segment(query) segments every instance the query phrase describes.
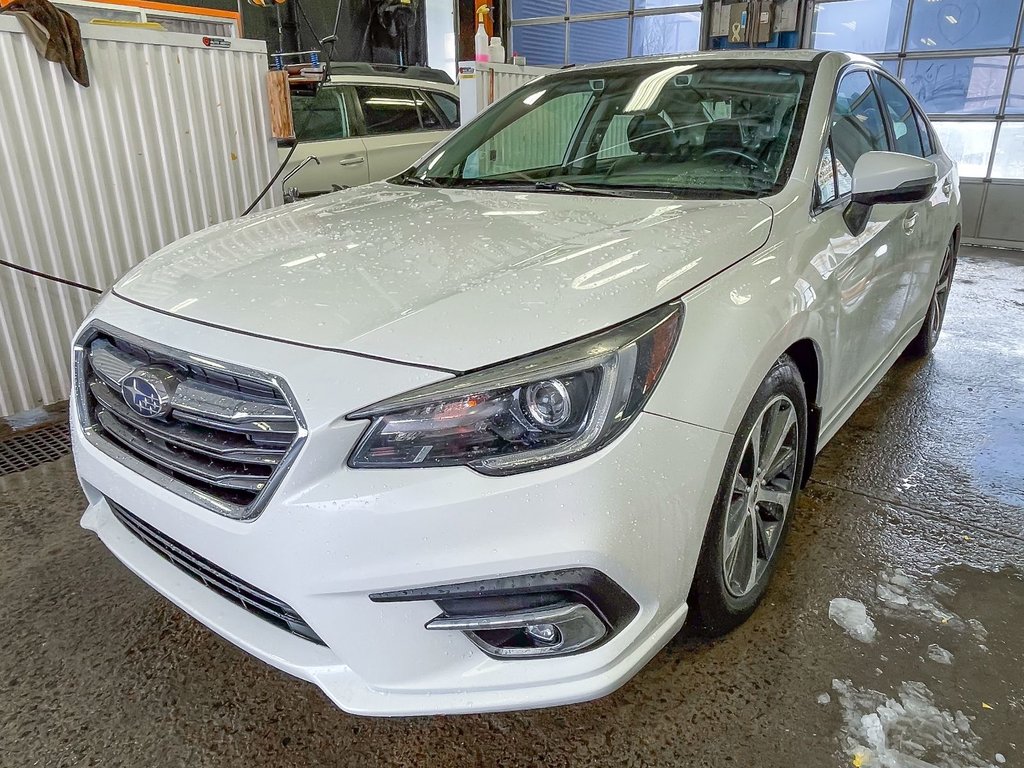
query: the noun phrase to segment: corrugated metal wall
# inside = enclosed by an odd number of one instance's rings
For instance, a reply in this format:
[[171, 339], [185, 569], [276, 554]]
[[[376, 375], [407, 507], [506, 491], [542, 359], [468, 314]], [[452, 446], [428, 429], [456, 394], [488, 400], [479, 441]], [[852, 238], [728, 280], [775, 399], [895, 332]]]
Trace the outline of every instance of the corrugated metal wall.
[[[207, 49], [199, 36], [83, 25], [82, 32], [92, 87], [81, 89], [61, 69], [38, 55], [14, 18], [0, 15], [0, 114], [4, 135], [0, 145], [0, 259], [103, 290], [143, 257], [184, 235], [239, 215], [264, 186], [277, 166], [276, 146], [271, 137], [265, 85], [265, 43], [232, 38], [230, 50]], [[94, 294], [0, 266], [0, 416], [66, 398], [69, 390], [68, 358], [71, 335], [96, 298]], [[277, 187], [262, 204], [265, 208], [281, 201]]]

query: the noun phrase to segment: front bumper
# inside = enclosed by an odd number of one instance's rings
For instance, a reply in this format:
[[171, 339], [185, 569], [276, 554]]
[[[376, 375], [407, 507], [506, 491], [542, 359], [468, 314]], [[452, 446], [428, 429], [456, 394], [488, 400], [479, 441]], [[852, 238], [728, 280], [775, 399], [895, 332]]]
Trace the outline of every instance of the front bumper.
[[[96, 533], [114, 554], [151, 586], [221, 635], [271, 665], [320, 686], [339, 707], [356, 714], [389, 715], [494, 711], [564, 704], [602, 696], [625, 682], [681, 627], [686, 615], [685, 602], [730, 436], [645, 413], [615, 443], [594, 456], [562, 466], [509, 477], [485, 477], [467, 469], [352, 470], [344, 459], [365, 425], [345, 422], [340, 414], [445, 374], [330, 352], [311, 350], [205, 327], [138, 308], [114, 298], [101, 305], [100, 316], [111, 325], [215, 359], [267, 368], [290, 383], [310, 430], [301, 453], [258, 520], [242, 522], [224, 518], [191, 503], [122, 466], [87, 441], [73, 408], [74, 454], [89, 503], [81, 524]], [[569, 657], [505, 660], [489, 658], [460, 632], [428, 632], [423, 626], [440, 613], [433, 601], [372, 603], [369, 594], [574, 567], [596, 568], [622, 587], [640, 605], [635, 619], [603, 645]], [[324, 647], [284, 631], [223, 598], [156, 554], [116, 519], [106, 499], [111, 499], [156, 529], [238, 577], [290, 604], [325, 643]]]

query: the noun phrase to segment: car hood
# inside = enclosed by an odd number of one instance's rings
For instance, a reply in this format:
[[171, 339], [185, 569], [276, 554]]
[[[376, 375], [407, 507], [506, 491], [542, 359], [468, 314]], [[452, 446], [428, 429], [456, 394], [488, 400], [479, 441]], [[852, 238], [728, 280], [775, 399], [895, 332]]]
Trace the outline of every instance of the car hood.
[[604, 197], [483, 190], [412, 188], [378, 182], [222, 224], [179, 240], [138, 265], [115, 286], [115, 294], [153, 309], [216, 326], [284, 341], [461, 371], [525, 354], [603, 329], [675, 298], [765, 244], [771, 227], [772, 209], [756, 200], [698, 201]]

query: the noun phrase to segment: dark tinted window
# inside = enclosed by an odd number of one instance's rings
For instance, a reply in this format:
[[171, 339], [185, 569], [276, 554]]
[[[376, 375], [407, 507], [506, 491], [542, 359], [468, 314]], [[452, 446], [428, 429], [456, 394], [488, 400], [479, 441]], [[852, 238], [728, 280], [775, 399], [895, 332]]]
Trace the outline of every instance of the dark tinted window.
[[914, 111], [916, 121], [918, 125], [922, 146], [922, 150], [925, 158], [935, 153], [935, 151], [928, 123], [925, 117], [921, 111], [915, 108]]
[[430, 95], [434, 102], [445, 116], [450, 125], [457, 127], [460, 123], [459, 102], [454, 98], [445, 94], [435, 92], [431, 92]]
[[326, 87], [320, 89], [316, 96], [294, 94], [292, 100], [293, 119], [297, 139], [306, 142], [346, 138], [351, 136], [342, 91], [338, 88]]
[[837, 191], [840, 196], [852, 192], [852, 174], [857, 160], [866, 152], [889, 149], [880, 105], [868, 74], [863, 70], [844, 75], [838, 88], [832, 119], [832, 147], [834, 155]]
[[925, 156], [922, 145], [917, 119], [910, 101], [906, 94], [895, 82], [885, 77], [878, 77], [879, 91], [887, 112], [895, 143], [895, 151], [922, 157]]
[[418, 102], [422, 105], [422, 99], [410, 89], [381, 86], [357, 86], [356, 90], [361, 105], [368, 134], [381, 134], [419, 130], [421, 127]]

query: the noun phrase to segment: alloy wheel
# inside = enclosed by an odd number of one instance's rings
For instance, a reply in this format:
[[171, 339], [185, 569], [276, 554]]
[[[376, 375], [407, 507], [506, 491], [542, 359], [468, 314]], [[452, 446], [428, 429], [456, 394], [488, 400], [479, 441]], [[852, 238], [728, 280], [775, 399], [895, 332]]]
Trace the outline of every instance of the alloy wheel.
[[786, 396], [779, 394], [770, 401], [753, 424], [732, 482], [731, 495], [723, 529], [722, 563], [724, 582], [732, 597], [740, 598], [752, 592], [774, 557], [794, 494], [800, 445], [800, 435], [794, 403]]
[[930, 333], [933, 340], [937, 338], [941, 329], [952, 282], [953, 270], [953, 256], [952, 245], [947, 247], [931, 302], [930, 314]]

